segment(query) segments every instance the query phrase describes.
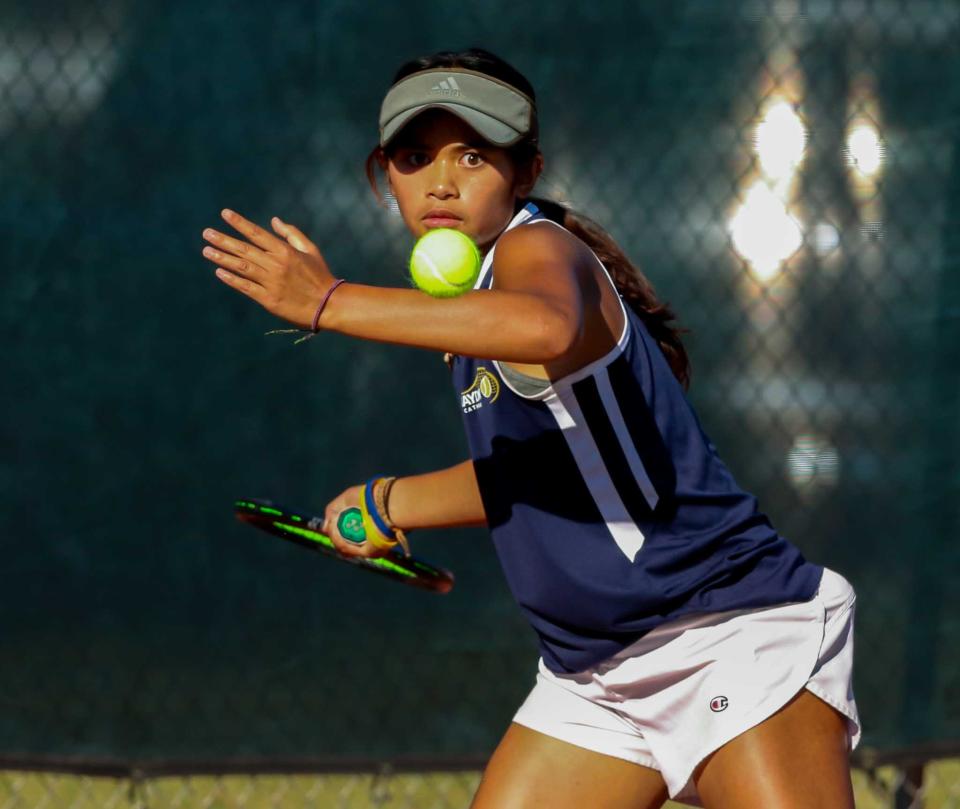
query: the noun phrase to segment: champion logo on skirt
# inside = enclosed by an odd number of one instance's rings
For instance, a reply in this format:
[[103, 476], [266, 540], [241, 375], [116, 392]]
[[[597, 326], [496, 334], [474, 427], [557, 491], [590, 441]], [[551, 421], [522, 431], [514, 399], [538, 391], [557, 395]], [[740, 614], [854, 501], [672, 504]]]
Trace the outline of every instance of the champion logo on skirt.
[[714, 712], [720, 712], [724, 710], [728, 707], [728, 699], [724, 696], [715, 696], [710, 702], [710, 709]]

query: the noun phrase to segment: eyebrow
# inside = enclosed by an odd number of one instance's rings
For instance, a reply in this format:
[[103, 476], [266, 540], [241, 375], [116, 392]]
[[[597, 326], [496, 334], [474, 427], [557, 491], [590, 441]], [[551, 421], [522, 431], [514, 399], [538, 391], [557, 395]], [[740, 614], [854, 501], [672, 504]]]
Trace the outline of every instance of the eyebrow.
[[[481, 139], [474, 139], [458, 145], [468, 148], [488, 148], [492, 145]], [[418, 142], [401, 142], [398, 146], [402, 148], [414, 149], [418, 150], [429, 151], [431, 147], [426, 144]]]

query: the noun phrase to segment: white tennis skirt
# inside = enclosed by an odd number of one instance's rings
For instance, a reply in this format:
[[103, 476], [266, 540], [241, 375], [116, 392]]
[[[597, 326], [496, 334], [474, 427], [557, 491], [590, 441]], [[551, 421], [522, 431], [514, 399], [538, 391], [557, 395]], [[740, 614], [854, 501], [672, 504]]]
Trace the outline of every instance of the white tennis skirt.
[[662, 624], [615, 655], [582, 672], [558, 675], [548, 670], [541, 657], [535, 685], [512, 721], [572, 744], [660, 770], [672, 799], [696, 806], [703, 806], [691, 777], [700, 761], [731, 739], [774, 714], [804, 687], [846, 716], [850, 751], [860, 742], [861, 728], [852, 685], [854, 608], [856, 597], [851, 584], [840, 574], [826, 567], [818, 591], [811, 600], [764, 608], [695, 614]]

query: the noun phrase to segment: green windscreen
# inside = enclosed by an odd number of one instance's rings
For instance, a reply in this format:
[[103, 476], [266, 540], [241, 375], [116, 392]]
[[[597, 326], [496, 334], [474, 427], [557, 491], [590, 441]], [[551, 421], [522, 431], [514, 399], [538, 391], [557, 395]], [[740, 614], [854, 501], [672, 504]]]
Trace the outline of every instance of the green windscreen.
[[960, 591], [957, 587], [960, 488], [960, 6], [955, 2], [660, 2], [439, 4], [121, 2], [54, 3], [0, 3], [0, 309], [4, 362], [0, 417], [0, 616], [0, 753], [144, 759], [319, 756], [484, 755], [492, 749], [536, 678], [535, 638], [512, 599], [485, 529], [413, 531], [413, 551], [457, 574], [451, 594], [428, 594], [323, 557], [241, 524], [232, 514], [235, 499], [260, 497], [322, 511], [337, 494], [378, 474], [407, 476], [450, 466], [468, 457], [458, 398], [440, 353], [324, 333], [300, 344], [265, 331], [288, 326], [218, 280], [202, 252], [204, 227], [231, 231], [218, 214], [226, 206], [266, 227], [274, 214], [299, 227], [318, 245], [335, 275], [362, 284], [404, 287], [412, 238], [394, 209], [378, 206], [364, 174], [383, 95], [401, 62], [439, 50], [483, 46], [514, 63], [536, 86], [546, 169], [534, 193], [568, 203], [604, 226], [680, 316], [694, 369], [690, 399], [721, 456], [781, 532], [809, 558], [840, 571], [857, 588], [855, 689], [867, 747], [894, 748], [946, 741], [960, 736]]

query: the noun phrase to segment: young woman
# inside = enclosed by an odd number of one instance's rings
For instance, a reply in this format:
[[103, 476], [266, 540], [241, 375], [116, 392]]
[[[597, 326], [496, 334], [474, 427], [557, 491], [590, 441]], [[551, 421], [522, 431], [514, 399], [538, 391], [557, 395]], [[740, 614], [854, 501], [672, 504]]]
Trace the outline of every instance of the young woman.
[[[721, 462], [684, 395], [690, 368], [670, 311], [602, 228], [560, 205], [530, 196], [542, 168], [534, 90], [521, 74], [488, 51], [473, 49], [416, 59], [399, 69], [381, 107], [379, 144], [366, 161], [373, 192], [379, 165], [408, 229], [416, 237], [435, 227], [454, 227], [472, 236], [485, 259], [474, 290], [453, 299], [434, 299], [415, 289], [381, 288], [335, 279], [318, 249], [298, 228], [273, 218], [274, 235], [229, 210], [222, 216], [249, 241], [207, 229], [205, 251], [223, 281], [302, 329], [324, 330], [444, 352], [461, 405], [472, 457], [445, 470], [399, 478], [377, 478], [345, 490], [327, 506], [325, 528], [345, 554], [381, 555], [409, 529], [487, 524], [514, 596], [538, 635], [541, 654], [534, 687], [492, 756], [473, 802], [474, 809], [544, 806], [638, 809], [661, 806], [668, 796], [712, 809], [853, 807], [848, 756], [861, 734], [851, 683], [855, 591], [841, 575], [807, 560], [779, 534]], [[359, 505], [375, 516], [378, 529], [362, 544], [349, 543], [335, 530], [340, 512]]]

